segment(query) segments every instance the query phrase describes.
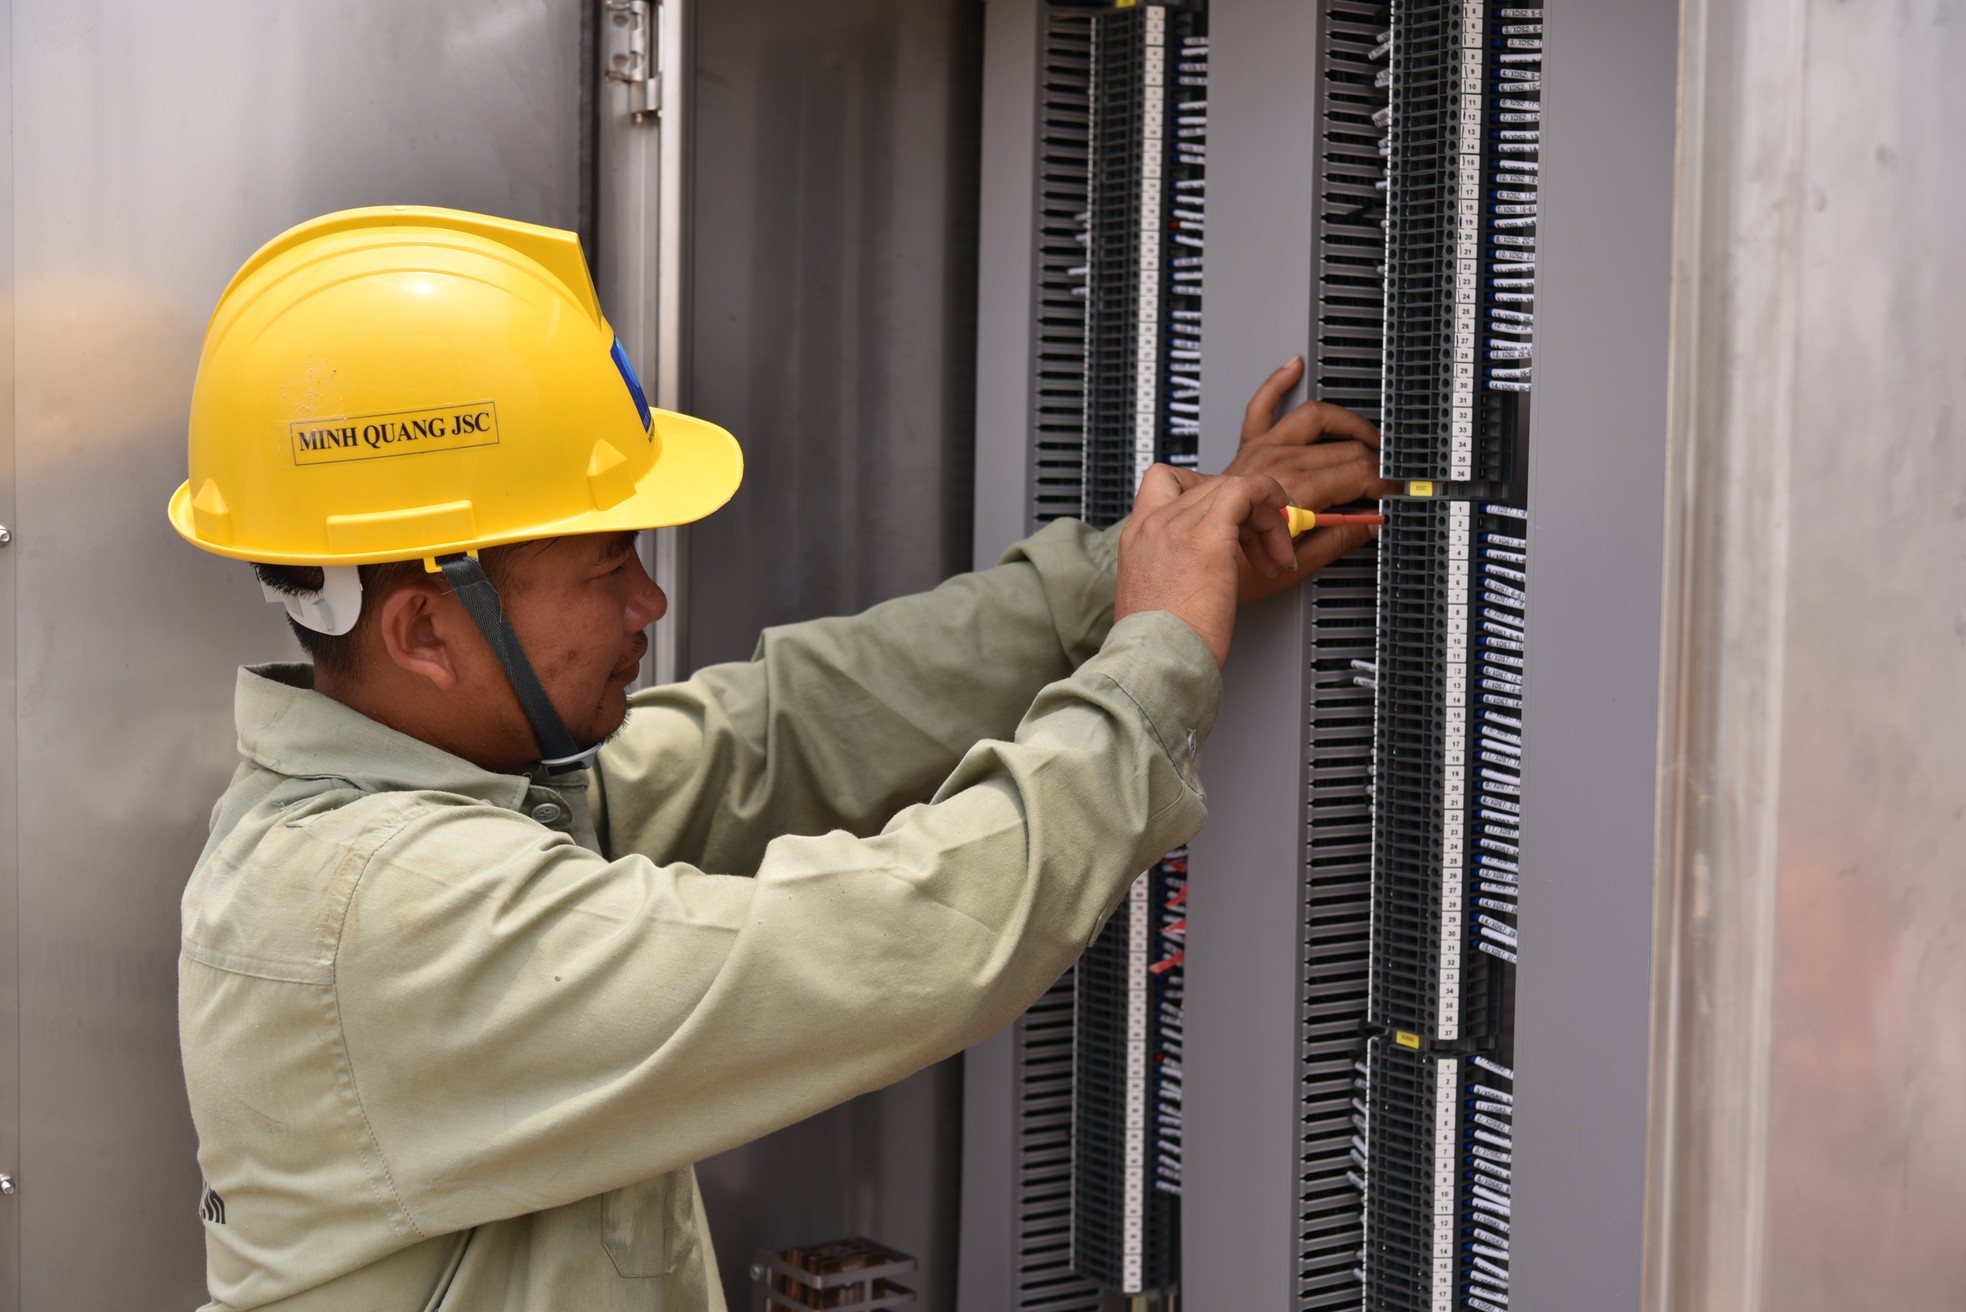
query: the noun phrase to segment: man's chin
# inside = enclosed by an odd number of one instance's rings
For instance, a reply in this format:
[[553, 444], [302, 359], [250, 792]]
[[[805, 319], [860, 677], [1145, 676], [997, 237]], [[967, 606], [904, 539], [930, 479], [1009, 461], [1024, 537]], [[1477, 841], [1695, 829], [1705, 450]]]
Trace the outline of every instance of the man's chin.
[[625, 691], [610, 689], [594, 719], [591, 734], [586, 741], [596, 747], [604, 745], [618, 736], [625, 727], [629, 713]]

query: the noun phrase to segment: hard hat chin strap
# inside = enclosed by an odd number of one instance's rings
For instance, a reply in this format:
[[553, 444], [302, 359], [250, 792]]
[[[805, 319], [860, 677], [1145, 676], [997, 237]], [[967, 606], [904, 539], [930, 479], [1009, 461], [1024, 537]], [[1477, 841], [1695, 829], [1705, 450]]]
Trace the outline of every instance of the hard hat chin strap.
[[464, 607], [500, 661], [530, 723], [542, 754], [540, 765], [557, 774], [587, 767], [599, 749], [599, 743], [583, 750], [578, 748], [543, 688], [506, 617], [499, 594], [476, 557], [462, 554], [441, 557], [436, 562]]

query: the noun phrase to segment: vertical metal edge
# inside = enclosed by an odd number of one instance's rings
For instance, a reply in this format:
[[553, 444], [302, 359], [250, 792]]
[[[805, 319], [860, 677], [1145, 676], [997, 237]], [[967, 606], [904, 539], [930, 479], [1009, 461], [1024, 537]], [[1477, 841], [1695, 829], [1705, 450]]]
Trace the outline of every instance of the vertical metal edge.
[[[1307, 608], [1302, 589], [1242, 611], [1227, 671], [1222, 709], [1203, 765], [1212, 814], [1193, 847], [1187, 968], [1183, 1212], [1184, 1303], [1194, 1312], [1289, 1307], [1294, 1291], [1305, 750], [1302, 726]], [[1316, 67], [1318, 7], [1280, 3], [1220, 5], [1210, 13], [1208, 257], [1204, 272], [1202, 468], [1219, 470], [1236, 452], [1243, 407], [1264, 376], [1294, 350], [1308, 354], [1314, 298], [1312, 134], [1320, 86], [1304, 69]]]
[[960, 1312], [1003, 1312], [1011, 1307], [1015, 1264], [1014, 1221], [1015, 1034], [1018, 1023], [963, 1053], [962, 1169], [960, 1176], [960, 1232], [957, 1253], [957, 1307]]
[[1041, 0], [990, 0], [984, 7], [983, 113], [979, 197], [977, 304], [974, 557], [977, 567], [988, 566], [1028, 530], [1031, 520], [1028, 486], [1035, 386], [1032, 374], [1035, 287], [1037, 275], [1035, 214], [1038, 161], [1038, 73]]
[[[0, 732], [0, 807], [0, 1170], [20, 1179], [20, 1095], [18, 841], [19, 791], [18, 678], [16, 550], [0, 545], [0, 716], [5, 720]], [[5, 86], [0, 99], [0, 507], [0, 522], [17, 535], [21, 528], [16, 519], [16, 472], [14, 220], [12, 6], [8, 3], [0, 29], [0, 70], [4, 70]], [[20, 1196], [0, 1197], [0, 1312], [16, 1312], [21, 1300]]]
[[[585, 0], [580, 14], [583, 44], [581, 226], [604, 308], [659, 409], [680, 410], [684, 254], [683, 133], [686, 122], [685, 0], [661, 0], [651, 5], [652, 39], [660, 85], [660, 114], [654, 123], [635, 123], [624, 111], [626, 89], [604, 80], [605, 0]], [[664, 528], [645, 535], [642, 552], [644, 566], [669, 598], [670, 613], [656, 625], [638, 686], [675, 681], [686, 673], [680, 667], [687, 607], [682, 605], [684, 528]]]
[[[656, 7], [658, 66], [662, 80], [656, 194], [656, 285], [654, 372], [656, 405], [681, 412], [689, 404], [683, 394], [688, 257], [687, 232], [689, 156], [685, 136], [688, 129], [691, 78], [689, 0], [662, 0]], [[681, 604], [687, 569], [687, 526], [655, 531], [651, 536], [652, 576], [669, 598], [671, 613], [658, 625], [651, 646], [651, 672], [655, 683], [668, 683], [687, 676], [680, 659], [686, 648], [687, 608]]]
[[1524, 771], [1522, 966], [1517, 976], [1513, 1306], [1523, 1312], [1636, 1308], [1641, 1299], [1652, 950], [1664, 513], [1666, 474], [1678, 5], [1581, 0], [1551, 7], [1546, 18], [1536, 389], [1529, 481], [1535, 489]]
[[[1030, 516], [1027, 490], [1034, 387], [1031, 365], [1036, 266], [1037, 84], [1041, 0], [990, 0], [984, 7], [981, 158], [979, 167], [973, 549], [976, 568], [988, 567], [1025, 532]], [[957, 1309], [961, 1312], [1007, 1312], [1013, 1304], [1016, 1259], [1015, 1204], [1016, 1031], [1021, 1021], [964, 1053], [960, 1227], [957, 1251]]]
[[686, 299], [687, 177], [689, 154], [684, 136], [689, 126], [689, 81], [691, 76], [689, 0], [661, 0], [657, 7], [658, 65], [662, 79], [656, 231], [658, 279], [654, 383], [658, 406], [679, 410], [687, 403], [682, 394], [685, 339], [682, 329]]
[[599, 149], [600, 103], [603, 97], [601, 0], [588, 0], [580, 6], [577, 38], [579, 46], [579, 107], [577, 112], [579, 163], [576, 230], [594, 275], [600, 276], [599, 181]]
[[[1761, 1308], [1776, 925], [1789, 524], [1790, 452], [1800, 300], [1785, 260], [1741, 258], [1746, 241], [1787, 253], [1799, 249], [1808, 15], [1784, 8], [1687, 0], [1682, 20], [1671, 361], [1671, 432], [1667, 479], [1651, 1049], [1643, 1306], [1650, 1311]], [[1781, 438], [1744, 437], [1743, 423]]]

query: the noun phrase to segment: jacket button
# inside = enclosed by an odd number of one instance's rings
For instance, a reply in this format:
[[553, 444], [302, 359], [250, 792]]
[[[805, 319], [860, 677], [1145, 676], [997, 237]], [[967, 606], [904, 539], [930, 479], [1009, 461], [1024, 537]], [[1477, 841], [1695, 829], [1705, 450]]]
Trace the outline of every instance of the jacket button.
[[553, 825], [562, 819], [564, 813], [562, 807], [555, 803], [549, 802], [543, 802], [533, 807], [530, 812], [531, 818], [544, 825]]

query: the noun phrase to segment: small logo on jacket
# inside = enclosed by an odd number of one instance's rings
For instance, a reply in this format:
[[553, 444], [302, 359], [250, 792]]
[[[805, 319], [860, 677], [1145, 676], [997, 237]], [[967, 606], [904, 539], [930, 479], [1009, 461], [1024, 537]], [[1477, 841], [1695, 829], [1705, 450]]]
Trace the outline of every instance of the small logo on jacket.
[[207, 1184], [201, 1202], [201, 1215], [206, 1222], [219, 1225], [226, 1224], [225, 1204], [223, 1198]]

